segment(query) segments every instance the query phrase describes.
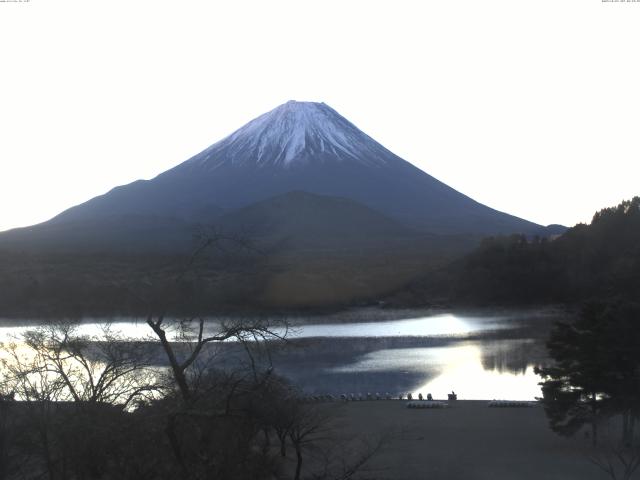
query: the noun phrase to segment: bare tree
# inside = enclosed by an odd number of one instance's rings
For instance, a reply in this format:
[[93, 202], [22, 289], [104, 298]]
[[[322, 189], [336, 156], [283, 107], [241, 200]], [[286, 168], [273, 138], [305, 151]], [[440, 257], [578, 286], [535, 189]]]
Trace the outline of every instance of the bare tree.
[[158, 372], [151, 367], [152, 353], [149, 345], [144, 342], [129, 340], [116, 333], [109, 324], [104, 324], [96, 335], [81, 335], [78, 331], [78, 325], [71, 322], [63, 322], [25, 331], [20, 347], [15, 343], [9, 348], [10, 358], [5, 363], [5, 368], [18, 396], [26, 400], [63, 401], [102, 403], [117, 406], [125, 410], [132, 407], [135, 402], [151, 397], [163, 387], [157, 382]]
[[19, 444], [22, 439], [22, 434], [16, 420], [16, 404], [13, 393], [3, 393], [4, 389], [0, 384], [0, 480], [7, 480], [16, 476], [28, 460], [28, 456], [20, 451]]
[[612, 418], [607, 419], [607, 421], [603, 422], [601, 440], [597, 448], [593, 448], [587, 452], [587, 459], [613, 480], [629, 480], [640, 467], [640, 437], [636, 434], [626, 432], [628, 419], [623, 415], [622, 420], [623, 439], [621, 441], [618, 434], [612, 426]]
[[335, 440], [330, 443], [328, 447], [322, 450], [323, 460], [323, 468], [314, 473], [311, 477], [315, 480], [347, 480], [357, 478], [362, 478], [361, 475], [366, 468], [368, 464], [380, 451], [386, 444], [389, 437], [384, 435], [377, 438], [369, 439], [354, 439], [343, 441]]
[[296, 455], [296, 464], [294, 480], [300, 480], [302, 471], [303, 461], [303, 450], [314, 446], [319, 442], [326, 439], [328, 424], [328, 417], [326, 413], [306, 405], [299, 403], [295, 412], [292, 412], [292, 419], [288, 434]]
[[256, 319], [250, 320], [242, 319], [220, 323], [214, 332], [210, 334], [205, 334], [205, 320], [201, 318], [177, 322], [173, 322], [173, 329], [176, 334], [174, 339], [182, 342], [183, 346], [190, 347], [190, 352], [182, 359], [176, 351], [175, 344], [167, 337], [167, 321], [163, 314], [156, 317], [149, 315], [146, 321], [159, 340], [178, 388], [183, 401], [187, 404], [193, 401], [193, 390], [188, 380], [188, 372], [203, 352], [203, 348], [209, 344], [214, 344], [234, 340], [244, 343], [249, 339], [257, 342], [285, 338], [287, 330], [286, 325], [282, 331], [263, 319]]
[[2, 360], [2, 373], [5, 386], [20, 402], [17, 414], [25, 439], [22, 451], [33, 456], [29, 465], [30, 477], [46, 476], [50, 480], [80, 478], [99, 478], [117, 454], [110, 445], [121, 445], [123, 440], [117, 439], [126, 423], [126, 412], [132, 410], [137, 403], [155, 398], [161, 393], [162, 386], [156, 382], [157, 370], [152, 368], [150, 350], [145, 343], [127, 341], [106, 325], [96, 335], [81, 335], [76, 324], [68, 322], [44, 326], [25, 332], [22, 337], [4, 346], [5, 356]]

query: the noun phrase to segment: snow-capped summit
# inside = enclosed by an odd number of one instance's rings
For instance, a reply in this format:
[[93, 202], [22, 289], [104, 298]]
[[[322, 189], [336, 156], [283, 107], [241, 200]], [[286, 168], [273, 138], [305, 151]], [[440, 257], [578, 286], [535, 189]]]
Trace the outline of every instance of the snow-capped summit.
[[287, 168], [300, 162], [304, 163], [314, 160], [325, 162], [355, 161], [368, 166], [384, 165], [387, 161], [390, 152], [361, 131], [350, 122], [324, 103], [293, 101], [293, 99], [258, 117], [192, 159], [191, 164], [211, 169], [217, 168], [221, 163], [228, 162], [236, 165], [251, 164], [264, 166], [269, 165]]

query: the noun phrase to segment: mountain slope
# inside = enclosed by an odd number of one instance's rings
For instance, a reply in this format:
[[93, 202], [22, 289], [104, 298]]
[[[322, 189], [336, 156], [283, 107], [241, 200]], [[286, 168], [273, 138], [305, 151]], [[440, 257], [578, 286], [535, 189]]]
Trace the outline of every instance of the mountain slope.
[[249, 238], [258, 239], [263, 242], [283, 244], [293, 248], [347, 248], [379, 245], [392, 239], [417, 239], [420, 235], [395, 221], [350, 199], [317, 195], [299, 191], [294, 191], [259, 202], [224, 215], [218, 219], [218, 226], [228, 232], [239, 232]]
[[325, 104], [304, 102], [288, 102], [250, 122], [239, 130], [185, 162], [149, 181], [139, 181], [120, 187], [64, 212], [50, 222], [59, 223], [122, 215], [139, 215], [181, 219], [190, 222], [215, 219], [206, 210], [234, 210], [293, 190], [351, 199], [409, 226], [433, 233], [458, 234], [527, 233], [540, 229], [538, 225], [487, 207], [456, 191], [387, 150]]
[[63, 222], [49, 222], [29, 227], [15, 229], [0, 234], [0, 248], [12, 251], [64, 253], [63, 252], [84, 254], [89, 253], [128, 253], [137, 254], [141, 252], [156, 253], [185, 252], [194, 248], [193, 236], [198, 230], [197, 225], [177, 218], [135, 214], [123, 214], [119, 215], [106, 215], [83, 219], [73, 219]]
[[[318, 195], [300, 191], [293, 191], [264, 200], [251, 205], [222, 214], [219, 209], [213, 210], [215, 231], [249, 240], [261, 249], [272, 251], [311, 249], [350, 250], [368, 247], [386, 249], [403, 242], [416, 242], [428, 235], [418, 233], [381, 214], [350, 199]], [[207, 232], [210, 223], [188, 222], [180, 218], [145, 215], [112, 215], [87, 219], [76, 219], [63, 222], [51, 222], [7, 232], [0, 236], [0, 247], [30, 251], [72, 251], [82, 253], [188, 253], [196, 248], [196, 235]]]

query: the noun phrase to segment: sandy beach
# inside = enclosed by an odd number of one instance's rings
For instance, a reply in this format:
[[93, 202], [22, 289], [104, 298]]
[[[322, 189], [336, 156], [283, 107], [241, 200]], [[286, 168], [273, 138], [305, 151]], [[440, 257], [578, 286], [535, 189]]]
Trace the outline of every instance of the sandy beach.
[[336, 424], [344, 436], [358, 435], [371, 441], [380, 436], [388, 437], [385, 446], [368, 464], [367, 478], [386, 479], [402, 479], [493, 480], [510, 479], [555, 480], [608, 478], [587, 459], [591, 441], [583, 436], [570, 440], [554, 434], [549, 428], [543, 408], [489, 408], [486, 401], [455, 401], [449, 408], [435, 409], [409, 409], [403, 400], [349, 402], [329, 407], [335, 410]]

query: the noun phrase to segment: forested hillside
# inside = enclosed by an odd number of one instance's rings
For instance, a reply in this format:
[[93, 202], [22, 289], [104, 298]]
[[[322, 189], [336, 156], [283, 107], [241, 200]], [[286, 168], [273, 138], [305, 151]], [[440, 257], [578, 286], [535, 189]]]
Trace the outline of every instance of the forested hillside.
[[595, 214], [590, 225], [578, 224], [556, 239], [530, 238], [519, 235], [486, 238], [477, 249], [463, 258], [438, 271], [411, 284], [394, 296], [393, 301], [403, 303], [420, 303], [447, 302], [457, 304], [529, 304], [554, 302], [567, 303], [578, 302], [593, 298], [637, 298], [640, 293], [640, 196], [613, 207], [603, 209]]

